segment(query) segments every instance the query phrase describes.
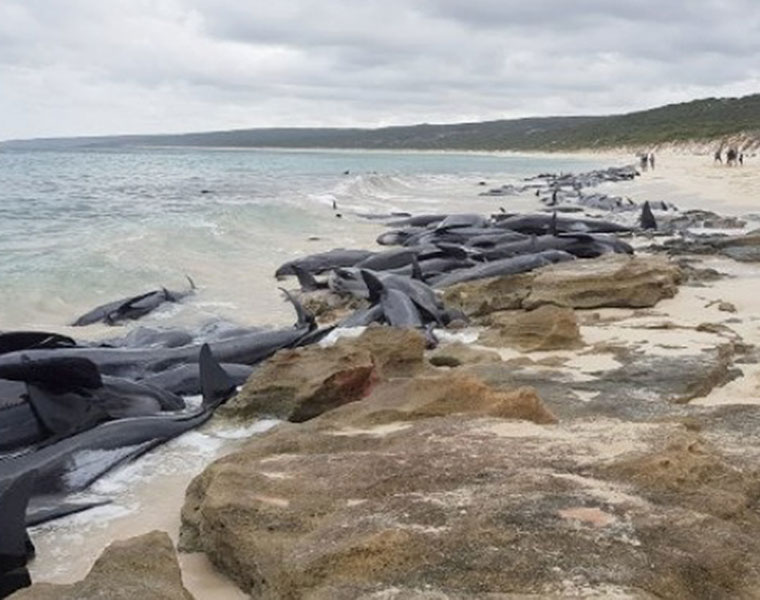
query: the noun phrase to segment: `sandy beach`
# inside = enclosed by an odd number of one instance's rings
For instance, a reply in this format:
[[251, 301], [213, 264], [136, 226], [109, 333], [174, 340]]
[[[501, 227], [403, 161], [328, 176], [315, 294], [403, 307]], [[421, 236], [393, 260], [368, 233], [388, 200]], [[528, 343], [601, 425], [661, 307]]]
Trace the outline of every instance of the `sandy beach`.
[[[681, 286], [675, 298], [661, 300], [653, 309], [603, 308], [579, 312], [580, 334], [587, 349], [524, 353], [512, 348], [497, 348], [502, 361], [518, 361], [526, 356], [538, 371], [546, 364], [546, 377], [562, 376], [567, 381], [588, 382], [621, 365], [618, 351], [604, 352], [604, 347], [632, 349], [652, 359], [693, 355], [710, 350], [734, 337], [749, 345], [760, 345], [760, 298], [757, 294], [760, 267], [720, 257], [705, 257], [699, 267], [714, 269], [727, 276], [696, 286]], [[179, 513], [187, 484], [209, 461], [235, 451], [248, 433], [231, 432], [229, 427], [215, 421], [154, 452], [149, 457], [102, 482], [101, 491], [117, 490], [117, 504], [34, 529], [31, 533], [39, 554], [31, 566], [33, 580], [63, 583], [79, 580], [109, 542], [157, 529], [167, 531], [176, 543], [180, 524]], [[632, 182], [603, 184], [599, 191], [640, 200], [674, 202], [681, 210], [700, 209], [730, 215], [760, 214], [760, 159], [748, 158], [744, 166], [731, 168], [713, 164], [711, 157], [659, 152], [656, 167]], [[198, 600], [246, 598], [225, 576], [218, 574], [202, 554], [180, 555], [185, 584]], [[690, 400], [693, 406], [713, 407], [720, 405], [760, 405], [760, 365], [744, 363], [741, 376], [710, 390], [706, 395]], [[597, 425], [604, 435], [619, 438], [615, 449], [603, 443], [597, 449], [615, 457], [638, 447], [635, 439], [626, 440], [627, 426], [599, 420]], [[499, 430], [501, 435], [525, 436], [540, 430], [540, 437], [546, 444], [559, 443], [568, 432], [520, 421]], [[495, 350], [477, 343], [479, 328], [443, 335], [445, 341], [466, 340], [475, 350]], [[608, 163], [620, 165], [632, 162], [631, 156], [611, 152]], [[444, 211], [463, 210], [467, 207], [449, 202], [434, 209]], [[125, 492], [124, 481], [134, 475], [139, 483]], [[643, 238], [633, 240], [636, 247], [642, 247], [651, 241]], [[720, 326], [709, 330], [699, 329], [704, 322]], [[722, 301], [733, 308], [730, 313], [718, 307]], [[598, 394], [589, 391], [584, 398], [592, 402]]]

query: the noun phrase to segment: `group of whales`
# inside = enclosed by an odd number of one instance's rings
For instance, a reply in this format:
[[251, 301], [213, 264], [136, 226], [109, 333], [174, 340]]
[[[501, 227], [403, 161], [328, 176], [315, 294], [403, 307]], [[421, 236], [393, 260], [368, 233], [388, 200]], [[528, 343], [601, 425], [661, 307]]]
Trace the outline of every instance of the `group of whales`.
[[[317, 328], [314, 317], [287, 291], [298, 317], [294, 327], [272, 330], [240, 330], [200, 341], [185, 332], [136, 329], [125, 338], [98, 345], [81, 343], [60, 334], [39, 332], [8, 332], [0, 335], [0, 518], [4, 524], [0, 537], [0, 594], [29, 584], [25, 564], [33, 552], [25, 527], [88, 508], [93, 502], [71, 502], [66, 496], [83, 490], [108, 470], [206, 421], [220, 403], [227, 399], [258, 363], [281, 349], [315, 342], [335, 328], [365, 326], [376, 322], [422, 329], [431, 345], [436, 343], [432, 330], [464, 317], [461, 312], [444, 307], [438, 290], [462, 281], [524, 272], [549, 264], [615, 252], [633, 254], [631, 246], [615, 235], [630, 233], [632, 228], [599, 219], [562, 217], [555, 214], [520, 215], [503, 212], [489, 217], [473, 214], [421, 215], [386, 222], [391, 229], [377, 237], [379, 245], [400, 247], [382, 251], [337, 249], [288, 261], [276, 270], [276, 277], [296, 276], [304, 292], [322, 288], [368, 300], [368, 304], [329, 327]], [[165, 302], [175, 302], [196, 289], [191, 280], [188, 292], [170, 292], [163, 288], [97, 307], [75, 321], [77, 326], [100, 322], [111, 324], [144, 316]], [[643, 206], [639, 229], [657, 228], [651, 209]], [[203, 395], [201, 407], [187, 410], [182, 395]]]
[[[276, 277], [296, 276], [304, 293], [326, 287], [338, 294], [346, 294], [370, 300], [372, 306], [358, 311], [340, 322], [337, 326], [365, 325], [376, 320], [397, 324], [401, 313], [405, 315], [404, 326], [423, 326], [427, 323], [444, 325], [460, 315], [443, 307], [436, 292], [457, 283], [490, 277], [517, 274], [555, 263], [598, 256], [609, 253], [633, 254], [633, 247], [617, 235], [631, 233], [635, 228], [600, 219], [562, 217], [555, 213], [525, 215], [501, 213], [487, 217], [476, 214], [436, 214], [414, 216], [386, 223], [391, 229], [376, 238], [379, 245], [399, 247], [377, 252], [358, 249], [336, 249], [303, 257], [284, 263], [275, 272]], [[644, 203], [636, 230], [655, 230], [657, 224], [649, 204]], [[316, 276], [327, 273], [321, 281]]]
[[[34, 550], [25, 531], [27, 527], [104, 503], [100, 501], [71, 501], [70, 495], [87, 489], [89, 485], [114, 467], [136, 457], [166, 441], [205, 422], [251, 373], [255, 365], [281, 349], [317, 340], [315, 319], [296, 299], [286, 292], [296, 311], [297, 321], [293, 327], [271, 330], [229, 329], [207, 333], [205, 342], [197, 341], [184, 331], [137, 329], [123, 339], [99, 345], [83, 343], [56, 333], [25, 331], [0, 332], [0, 549], [0, 598], [30, 582], [26, 564]], [[182, 395], [202, 395], [200, 407], [188, 408]]]

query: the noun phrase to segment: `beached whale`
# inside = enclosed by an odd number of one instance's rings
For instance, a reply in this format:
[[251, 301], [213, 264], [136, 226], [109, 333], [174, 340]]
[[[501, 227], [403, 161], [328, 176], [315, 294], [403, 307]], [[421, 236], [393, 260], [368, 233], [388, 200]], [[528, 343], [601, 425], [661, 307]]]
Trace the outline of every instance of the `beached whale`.
[[396, 220], [386, 223], [386, 226], [393, 227], [427, 227], [430, 225], [438, 223], [450, 216], [446, 214], [425, 214], [423, 215], [418, 215], [409, 217], [404, 219]]
[[517, 231], [521, 233], [538, 235], [552, 233], [552, 229], [556, 227], [556, 232], [579, 233], [618, 233], [629, 232], [631, 228], [623, 225], [599, 219], [587, 219], [563, 217], [558, 217], [554, 214], [530, 214], [524, 215], [508, 216], [495, 222], [495, 227]]
[[160, 328], [137, 327], [121, 338], [115, 338], [106, 340], [98, 345], [121, 347], [126, 347], [141, 348], [154, 346], [167, 347], [177, 347], [190, 344], [193, 340], [193, 335], [187, 331], [175, 328], [168, 329]]
[[281, 265], [275, 272], [275, 277], [279, 279], [285, 276], [295, 274], [293, 267], [294, 265], [298, 267], [303, 271], [315, 274], [321, 273], [337, 267], [345, 267], [352, 266], [375, 253], [367, 250], [338, 248], [326, 252], [315, 254], [289, 261]]
[[462, 282], [485, 278], [522, 273], [550, 264], [574, 260], [574, 255], [558, 250], [546, 250], [541, 252], [497, 260], [468, 269], [456, 271], [430, 280], [433, 287], [439, 289]]
[[137, 319], [148, 314], [166, 302], [177, 302], [193, 293], [196, 289], [193, 281], [187, 276], [190, 286], [189, 290], [178, 292], [163, 288], [101, 305], [95, 308], [76, 319], [71, 325], [76, 326], [84, 326], [100, 322], [112, 325], [122, 321]]
[[69, 337], [55, 333], [39, 331], [12, 331], [8, 332], [0, 333], [0, 354], [29, 349], [43, 349], [73, 347], [77, 345], [76, 341]]
[[487, 261], [492, 261], [549, 250], [562, 250], [580, 258], [591, 258], [610, 253], [618, 253], [633, 254], [633, 249], [629, 244], [613, 236], [606, 236], [602, 234], [570, 233], [561, 233], [556, 235], [549, 234], [536, 236], [521, 241], [497, 245], [489, 249], [484, 249], [476, 259]]

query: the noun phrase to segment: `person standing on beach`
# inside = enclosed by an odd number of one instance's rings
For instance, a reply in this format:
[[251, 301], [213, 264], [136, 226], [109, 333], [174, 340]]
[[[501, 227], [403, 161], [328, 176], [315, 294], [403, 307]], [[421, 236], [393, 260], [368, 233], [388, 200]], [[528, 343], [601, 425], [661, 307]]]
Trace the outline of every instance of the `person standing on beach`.
[[739, 156], [739, 164], [743, 167], [744, 157], [743, 153], [740, 153]]
[[649, 154], [645, 153], [639, 156], [640, 164], [642, 171], [647, 171], [648, 165], [648, 155]]
[[733, 148], [729, 148], [726, 155], [726, 165], [729, 166], [733, 166], [736, 164], [737, 158], [737, 151]]
[[723, 163], [722, 158], [721, 149], [719, 148], [716, 152], [714, 156], [714, 162], [717, 162], [721, 164]]
[[655, 157], [654, 153], [650, 153], [649, 156], [649, 164], [651, 169], [654, 170], [655, 166]]

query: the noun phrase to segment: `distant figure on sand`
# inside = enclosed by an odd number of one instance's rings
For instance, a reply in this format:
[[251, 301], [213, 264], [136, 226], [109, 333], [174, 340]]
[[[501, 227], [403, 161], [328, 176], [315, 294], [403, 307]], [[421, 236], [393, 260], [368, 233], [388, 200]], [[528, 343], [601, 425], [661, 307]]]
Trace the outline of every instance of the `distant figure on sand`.
[[650, 168], [654, 170], [655, 166], [655, 158], [654, 153], [650, 153], [649, 156], [649, 164]]
[[736, 149], [732, 148], [731, 148], [727, 151], [726, 156], [726, 165], [728, 166], [732, 166], [736, 164], [737, 157], [737, 153]]
[[639, 156], [640, 164], [642, 171], [647, 171], [648, 167], [648, 155], [649, 154], [645, 153]]
[[721, 149], [719, 148], [715, 153], [714, 158], [714, 162], [723, 163]]
[[743, 153], [740, 153], [739, 156], [738, 161], [739, 159], [739, 164], [743, 166], [744, 158], [744, 157]]

